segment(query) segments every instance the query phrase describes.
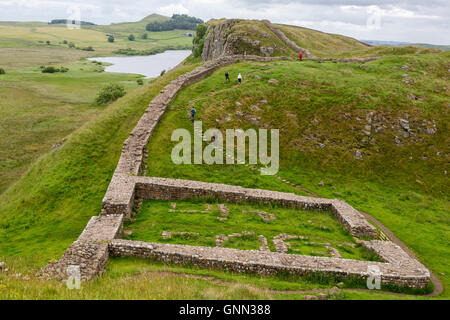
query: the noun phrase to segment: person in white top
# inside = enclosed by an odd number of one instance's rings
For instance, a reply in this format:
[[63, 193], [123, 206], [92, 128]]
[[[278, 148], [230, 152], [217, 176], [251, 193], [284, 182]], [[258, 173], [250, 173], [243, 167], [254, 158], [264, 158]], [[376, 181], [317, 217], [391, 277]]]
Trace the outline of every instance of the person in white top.
[[243, 83], [242, 82], [242, 76], [239, 72], [238, 79], [239, 84]]

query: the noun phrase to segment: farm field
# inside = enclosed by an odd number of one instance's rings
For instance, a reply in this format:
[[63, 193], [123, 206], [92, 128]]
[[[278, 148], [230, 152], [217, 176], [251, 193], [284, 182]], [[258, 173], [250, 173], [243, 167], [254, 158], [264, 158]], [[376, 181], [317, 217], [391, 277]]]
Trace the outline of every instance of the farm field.
[[[185, 31], [177, 30], [165, 32], [148, 33], [148, 39], [141, 39], [139, 35], [145, 33], [145, 25], [153, 19], [162, 19], [162, 16], [149, 16], [140, 22], [121, 24], [114, 43], [107, 42], [106, 33], [117, 30], [118, 26], [114, 25], [110, 31], [107, 26], [84, 27], [72, 30], [63, 25], [51, 25], [39, 22], [0, 22], [0, 68], [5, 69], [6, 74], [0, 76], [0, 194], [20, 178], [33, 162], [46, 153], [63, 144], [71, 133], [100, 114], [106, 107], [95, 104], [95, 99], [101, 88], [110, 83], [123, 85], [126, 91], [130, 92], [138, 87], [137, 81], [141, 76], [132, 74], [104, 73], [104, 66], [85, 59], [89, 57], [106, 56], [115, 56], [118, 49], [149, 50], [172, 48], [191, 48], [193, 38], [183, 37]], [[70, 70], [66, 73], [42, 74], [42, 66], [66, 67]], [[136, 32], [136, 41], [128, 41], [128, 35], [132, 32]], [[90, 46], [94, 51], [81, 50]]]

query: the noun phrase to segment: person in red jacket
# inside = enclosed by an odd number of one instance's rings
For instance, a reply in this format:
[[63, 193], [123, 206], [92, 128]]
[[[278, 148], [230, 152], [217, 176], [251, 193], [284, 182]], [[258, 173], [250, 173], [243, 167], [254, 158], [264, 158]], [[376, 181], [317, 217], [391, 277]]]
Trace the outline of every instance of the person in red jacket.
[[300, 52], [299, 55], [300, 62], [301, 61], [303, 60], [303, 52]]

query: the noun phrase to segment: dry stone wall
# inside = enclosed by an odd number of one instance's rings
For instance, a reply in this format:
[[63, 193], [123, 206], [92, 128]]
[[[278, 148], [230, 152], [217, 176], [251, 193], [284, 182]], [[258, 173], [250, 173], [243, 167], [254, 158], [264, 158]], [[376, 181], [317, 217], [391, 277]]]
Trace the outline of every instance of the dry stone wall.
[[93, 216], [85, 229], [76, 241], [68, 248], [61, 259], [54, 263], [50, 263], [40, 271], [41, 275], [48, 277], [55, 277], [58, 279], [66, 279], [68, 276], [67, 271], [70, 266], [76, 266], [80, 267], [81, 275], [81, 280], [90, 280], [103, 273], [106, 265], [109, 259], [109, 250], [108, 243], [113, 240], [122, 237], [123, 219], [123, 215], [106, 215], [102, 216]]
[[214, 197], [226, 202], [243, 202], [272, 203], [287, 207], [298, 208], [306, 210], [320, 210], [325, 211], [331, 209], [336, 217], [347, 229], [353, 235], [357, 237], [363, 237], [376, 238], [377, 234], [376, 228], [369, 223], [360, 213], [342, 200], [333, 200], [300, 196], [293, 194], [257, 189], [249, 189], [236, 186], [175, 179], [144, 177], [135, 177], [136, 185], [136, 195], [140, 198], [144, 199], [163, 200], [184, 200], [194, 198], [199, 198]]
[[370, 274], [367, 268], [375, 266], [380, 270], [383, 283], [390, 283], [415, 288], [425, 288], [430, 280], [430, 273], [425, 267], [393, 243], [374, 240], [361, 242], [366, 248], [373, 251], [386, 262], [382, 263], [331, 258], [293, 255], [263, 251], [250, 251], [220, 248], [210, 248], [136, 242], [121, 240], [123, 221], [131, 216], [135, 198], [163, 200], [182, 200], [197, 197], [215, 197], [228, 202], [249, 202], [274, 203], [283, 206], [300, 208], [306, 210], [331, 210], [340, 222], [356, 237], [376, 238], [377, 234], [376, 230], [359, 212], [343, 201], [299, 196], [294, 194], [257, 189], [250, 189], [234, 186], [193, 181], [138, 176], [143, 168], [144, 150], [156, 127], [170, 102], [182, 88], [204, 78], [218, 68], [241, 60], [254, 61], [271, 61], [276, 59], [256, 56], [226, 56], [207, 63], [196, 69], [179, 77], [164, 88], [152, 102], [124, 144], [119, 162], [104, 199], [100, 216], [92, 218], [79, 238], [67, 250], [59, 261], [49, 264], [41, 270], [43, 276], [66, 279], [68, 267], [76, 266], [80, 268], [82, 280], [89, 280], [104, 272], [109, 255], [120, 256], [133, 256], [180, 264], [188, 263], [202, 267], [270, 275], [283, 272], [300, 275], [317, 272], [343, 276], [355, 276], [366, 279]]
[[268, 20], [263, 20], [263, 23], [273, 32], [287, 45], [297, 53], [303, 52], [302, 53], [304, 54], [305, 58], [317, 58], [309, 52], [309, 50], [300, 47], [293, 41], [288, 38], [279, 28], [274, 25]]
[[[194, 265], [202, 268], [228, 270], [226, 271], [253, 273], [268, 276], [286, 272], [295, 275], [305, 275], [313, 273], [318, 273], [344, 277], [355, 277], [366, 279], [372, 275], [371, 270], [375, 267], [380, 270], [381, 284], [395, 284], [401, 286], [415, 288], [424, 288], [428, 285], [430, 274], [425, 267], [411, 269], [405, 268], [401, 265], [381, 262], [350, 260], [344, 259], [294, 255], [261, 251], [241, 250], [216, 247], [217, 248], [151, 243], [122, 240], [114, 240], [109, 245], [111, 255], [120, 257], [127, 256], [156, 260], [166, 263], [185, 264]], [[382, 250], [390, 250], [392, 255], [401, 254], [402, 250], [398, 247], [388, 246]]]

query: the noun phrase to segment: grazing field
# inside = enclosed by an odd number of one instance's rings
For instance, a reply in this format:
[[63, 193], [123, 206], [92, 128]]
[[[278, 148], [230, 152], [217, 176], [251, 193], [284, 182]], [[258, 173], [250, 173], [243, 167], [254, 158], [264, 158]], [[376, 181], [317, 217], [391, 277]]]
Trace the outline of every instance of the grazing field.
[[[103, 66], [84, 59], [89, 57], [117, 55], [116, 50], [130, 48], [138, 52], [176, 48], [191, 48], [193, 38], [183, 37], [184, 31], [178, 30], [156, 33], [148, 33], [148, 39], [141, 39], [140, 35], [145, 32], [145, 23], [165, 17], [152, 15], [137, 23], [132, 23], [112, 25], [110, 31], [108, 26], [83, 27], [79, 30], [70, 30], [64, 25], [53, 25], [37, 22], [0, 22], [0, 67], [7, 73], [0, 76], [0, 194], [20, 178], [33, 162], [56, 146], [63, 144], [71, 133], [88, 121], [96, 117], [104, 108], [95, 104], [95, 98], [100, 89], [109, 83], [122, 84], [128, 93], [138, 87], [137, 80], [142, 76], [129, 74], [103, 73]], [[44, 66], [63, 67], [70, 69], [67, 73], [41, 73]], [[109, 43], [106, 33], [118, 30], [114, 43]], [[136, 35], [136, 41], [128, 41], [129, 33], [143, 31]], [[91, 46], [93, 51], [83, 50]]]
[[63, 144], [72, 132], [101, 113], [105, 106], [95, 105], [95, 98], [99, 90], [108, 83], [115, 83], [123, 85], [127, 91], [131, 91], [137, 87], [137, 80], [142, 76], [129, 74], [107, 74], [103, 72], [104, 67], [90, 61], [83, 60], [78, 62], [58, 64], [58, 67], [65, 66], [70, 70], [66, 73], [41, 73], [40, 65], [8, 69], [6, 74], [1, 76], [0, 87], [0, 194], [15, 181], [42, 155]]
[[328, 57], [345, 58], [355, 58], [380, 57], [393, 55], [416, 54], [423, 53], [440, 52], [440, 49], [430, 48], [425, 48], [413, 46], [391, 47], [393, 46], [379, 46], [373, 47], [363, 43], [355, 39], [340, 35], [321, 32], [311, 29], [293, 26], [281, 25], [277, 25], [287, 37], [301, 47], [306, 48], [313, 54], [319, 57], [330, 58]]
[[290, 237], [284, 241], [288, 249], [287, 253], [328, 257], [339, 256], [350, 259], [365, 260], [376, 258], [354, 241], [353, 237], [344, 229], [331, 212], [308, 211], [271, 206], [240, 204], [207, 203], [184, 201], [173, 202], [159, 201], [146, 201], [138, 213], [135, 221], [126, 225], [125, 232], [127, 239], [151, 242], [213, 247], [217, 246], [216, 238], [223, 239], [222, 247], [246, 250], [260, 250], [263, 246], [265, 251], [280, 252], [273, 240], [282, 235], [286, 235]]

